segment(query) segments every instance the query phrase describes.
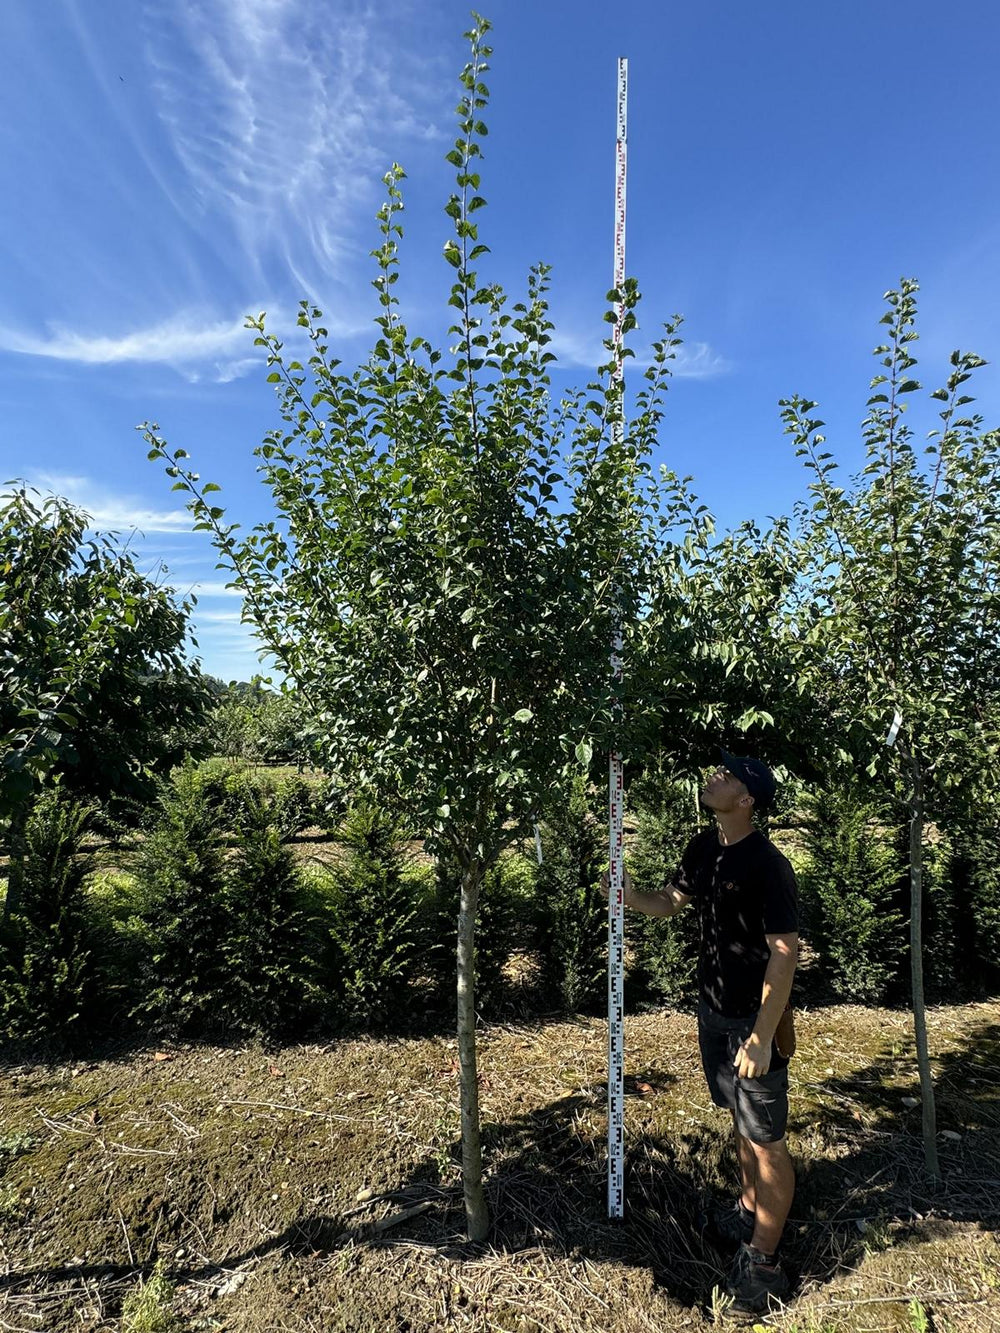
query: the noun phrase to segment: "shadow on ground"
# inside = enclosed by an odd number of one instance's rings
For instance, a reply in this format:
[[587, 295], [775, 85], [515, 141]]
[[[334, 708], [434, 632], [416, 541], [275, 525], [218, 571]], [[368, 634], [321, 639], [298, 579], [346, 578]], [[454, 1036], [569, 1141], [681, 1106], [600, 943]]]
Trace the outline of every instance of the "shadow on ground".
[[[927, 1177], [918, 1110], [901, 1110], [900, 1084], [891, 1081], [897, 1062], [910, 1075], [913, 1056], [888, 1050], [866, 1067], [825, 1083], [823, 1108], [791, 1119], [791, 1137], [809, 1132], [837, 1150], [799, 1163], [797, 1193], [782, 1252], [800, 1287], [820, 1285], [857, 1264], [868, 1253], [905, 1239], [920, 1242], [929, 1218], [971, 1223], [992, 1231], [1000, 1229], [1000, 1085], [997, 1075], [1000, 1025], [988, 1023], [969, 1033], [960, 1049], [937, 1059], [937, 1099], [942, 1182], [934, 1186]], [[727, 1272], [728, 1260], [703, 1235], [703, 1218], [713, 1199], [732, 1197], [737, 1168], [720, 1112], [717, 1132], [699, 1127], [672, 1137], [644, 1132], [630, 1136], [627, 1157], [625, 1221], [613, 1224], [606, 1216], [604, 1143], [587, 1129], [604, 1105], [604, 1090], [596, 1087], [499, 1124], [484, 1126], [484, 1152], [488, 1167], [487, 1195], [494, 1224], [489, 1246], [512, 1253], [538, 1247], [570, 1257], [635, 1266], [652, 1272], [657, 1284], [682, 1304], [704, 1305]], [[348, 1218], [305, 1218], [282, 1239], [300, 1252], [361, 1243], [387, 1245], [416, 1241], [451, 1258], [471, 1260], [478, 1251], [462, 1238], [463, 1214], [460, 1192], [444, 1193], [427, 1183], [434, 1169], [430, 1161], [421, 1163], [395, 1198], [401, 1209], [424, 1197], [433, 1206], [418, 1219], [380, 1239]], [[632, 1088], [653, 1099], [669, 1087], [672, 1076], [649, 1069], [632, 1077]]]
[[[642, 1129], [627, 1141], [626, 1220], [615, 1224], [606, 1219], [602, 1088], [593, 1086], [483, 1129], [488, 1201], [494, 1225], [488, 1245], [476, 1246], [464, 1240], [461, 1190], [440, 1185], [441, 1156], [419, 1160], [396, 1191], [337, 1215], [303, 1214], [283, 1231], [211, 1265], [171, 1260], [172, 1276], [180, 1283], [216, 1277], [271, 1254], [301, 1258], [415, 1245], [466, 1264], [528, 1250], [645, 1270], [662, 1290], [679, 1303], [704, 1307], [724, 1278], [728, 1259], [703, 1238], [702, 1218], [711, 1199], [732, 1196], [736, 1169], [721, 1113], [716, 1131], [694, 1123], [688, 1132], [671, 1133]], [[841, 1079], [825, 1080], [819, 1109], [792, 1111], [791, 1142], [809, 1135], [822, 1147], [800, 1164], [798, 1189], [783, 1251], [801, 1287], [825, 1283], [872, 1251], [908, 1237], [919, 1243], [928, 1217], [1000, 1229], [1000, 1083], [997, 1076], [1000, 1025], [988, 1022], [964, 1036], [961, 1047], [936, 1061], [943, 1182], [935, 1187], [926, 1180], [918, 1110], [902, 1110], [897, 1073], [912, 1071], [912, 1057], [888, 1046], [873, 1062]], [[28, 1290], [55, 1283], [133, 1279], [150, 1266], [99, 1264], [25, 1270], [0, 1279], [0, 1291]], [[656, 1125], [656, 1100], [668, 1095], [674, 1076], [654, 1068], [631, 1075], [629, 1092], [653, 1112], [646, 1121]], [[389, 1217], [370, 1222], [377, 1202], [393, 1206]], [[451, 1144], [451, 1159], [458, 1162], [459, 1144]]]

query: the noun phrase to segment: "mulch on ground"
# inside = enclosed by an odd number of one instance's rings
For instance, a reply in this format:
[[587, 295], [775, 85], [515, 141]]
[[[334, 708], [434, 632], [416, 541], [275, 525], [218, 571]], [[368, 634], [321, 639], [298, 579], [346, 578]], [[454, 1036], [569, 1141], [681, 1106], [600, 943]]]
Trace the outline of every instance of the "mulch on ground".
[[[665, 1010], [631, 1017], [627, 1025], [628, 1215], [620, 1225], [607, 1221], [605, 1203], [606, 1029], [594, 1018], [483, 1027], [479, 1042], [482, 1115], [493, 1233], [485, 1246], [465, 1242], [458, 1164], [457, 1056], [449, 1037], [351, 1040], [273, 1050], [182, 1045], [111, 1052], [92, 1062], [6, 1066], [0, 1076], [0, 1328], [123, 1332], [122, 1303], [160, 1259], [175, 1288], [176, 1329], [312, 1333], [424, 1333], [449, 1329], [504, 1333], [705, 1329], [733, 1321], [720, 1296], [727, 1260], [702, 1239], [699, 1220], [710, 1199], [731, 1195], [736, 1177], [724, 1120], [704, 1091], [692, 1017]], [[768, 1325], [804, 1333], [901, 1329], [959, 1333], [1000, 1328], [1000, 1002], [932, 1009], [943, 1183], [932, 1189], [924, 1174], [910, 1018], [903, 1012], [838, 1006], [800, 1014], [800, 1053], [793, 1062], [790, 1142], [800, 1185], [786, 1236], [786, 1259], [797, 1278], [792, 1303]]]

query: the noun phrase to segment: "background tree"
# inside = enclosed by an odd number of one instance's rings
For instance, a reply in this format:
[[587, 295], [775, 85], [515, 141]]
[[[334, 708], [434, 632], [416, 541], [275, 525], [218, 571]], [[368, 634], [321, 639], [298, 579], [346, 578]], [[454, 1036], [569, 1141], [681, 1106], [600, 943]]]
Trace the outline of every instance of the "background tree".
[[[813, 474], [811, 507], [803, 514], [803, 570], [809, 597], [800, 600], [787, 620], [803, 693], [815, 690], [847, 742], [830, 756], [849, 766], [860, 764], [897, 799], [909, 822], [910, 954], [916, 1041], [922, 1091], [925, 1152], [929, 1173], [938, 1176], [935, 1118], [924, 1009], [922, 921], [925, 822], [929, 816], [945, 825], [957, 802], [972, 801], [987, 779], [993, 791], [1000, 740], [997, 723], [1000, 652], [997, 587], [1000, 570], [1000, 432], [983, 430], [981, 417], [966, 411], [973, 400], [962, 389], [982, 360], [971, 353], [953, 352], [947, 384], [930, 395], [944, 406], [922, 458], [904, 416], [908, 400], [921, 386], [913, 376], [917, 283], [903, 279], [899, 290], [887, 293], [887, 341], [874, 350], [883, 369], [873, 378], [864, 427], [865, 465], [849, 489], [836, 485], [836, 461], [824, 447], [823, 422], [810, 415], [817, 404], [794, 397], [783, 404], [786, 427]], [[883, 745], [897, 710], [901, 720], [891, 749]]]
[[[685, 847], [697, 829], [698, 819], [708, 814], [699, 805], [697, 783], [676, 781], [673, 766], [660, 757], [630, 786], [629, 799], [637, 833], [630, 852], [629, 867], [638, 890], [654, 893], [673, 881]], [[643, 988], [660, 1000], [674, 1005], [693, 996], [695, 989], [699, 925], [696, 912], [690, 910], [668, 918], [649, 917], [634, 912], [626, 923], [631, 936]]]
[[804, 845], [809, 858], [800, 885], [804, 922], [810, 941], [824, 961], [825, 978], [840, 1001], [876, 1005], [898, 995], [905, 943], [902, 917], [897, 909], [896, 894], [902, 867], [893, 827], [897, 811], [857, 781], [834, 780], [823, 789], [813, 792], [805, 799]]
[[318, 969], [309, 952], [313, 924], [308, 917], [301, 876], [290, 848], [282, 840], [282, 829], [275, 821], [275, 804], [256, 792], [244, 808], [236, 854], [227, 862], [226, 921], [224, 938], [218, 942], [229, 972], [229, 1004], [236, 1028], [263, 1036], [284, 1036], [296, 1030], [300, 1038], [319, 1012]]
[[21, 896], [16, 912], [9, 915], [0, 931], [0, 1025], [6, 1036], [29, 1040], [73, 1041], [84, 1023], [96, 981], [91, 963], [92, 931], [85, 909], [83, 884], [91, 866], [81, 847], [90, 812], [55, 790], [46, 791], [34, 804], [25, 827]]
[[141, 996], [135, 1012], [151, 1019], [160, 1030], [197, 1035], [234, 1029], [235, 996], [226, 957], [233, 926], [221, 822], [193, 765], [187, 764], [161, 785], [155, 822], [141, 842], [135, 862], [137, 913], [142, 923], [146, 947], [142, 963]]
[[138, 572], [127, 549], [109, 537], [90, 532], [88, 515], [58, 497], [39, 498], [23, 486], [0, 497], [0, 820], [5, 821], [11, 864], [5, 912], [17, 908], [24, 851], [24, 832], [40, 782], [58, 775], [65, 793], [90, 802], [150, 797], [156, 773], [168, 771], [183, 756], [186, 736], [195, 733], [210, 699], [199, 671], [184, 655], [191, 602], [176, 603], [172, 592]]
[[544, 857], [536, 872], [543, 980], [559, 1005], [569, 1012], [587, 1009], [606, 998], [607, 907], [599, 886], [601, 872], [607, 861], [607, 824], [594, 813], [592, 793], [583, 777], [575, 781], [568, 800], [548, 808], [540, 831]]
[[218, 682], [219, 689], [208, 730], [213, 753], [254, 764], [302, 762], [308, 756], [308, 744], [304, 735], [306, 720], [295, 692], [269, 689], [259, 677], [250, 682], [234, 681], [225, 686]]
[[399, 818], [386, 812], [371, 800], [360, 800], [349, 810], [339, 831], [345, 855], [333, 873], [336, 895], [330, 930], [333, 949], [331, 990], [341, 999], [339, 1018], [372, 1026], [398, 1024], [404, 1010], [407, 991], [422, 961], [422, 942], [418, 919], [421, 905], [417, 886], [407, 873], [412, 859], [404, 828]]

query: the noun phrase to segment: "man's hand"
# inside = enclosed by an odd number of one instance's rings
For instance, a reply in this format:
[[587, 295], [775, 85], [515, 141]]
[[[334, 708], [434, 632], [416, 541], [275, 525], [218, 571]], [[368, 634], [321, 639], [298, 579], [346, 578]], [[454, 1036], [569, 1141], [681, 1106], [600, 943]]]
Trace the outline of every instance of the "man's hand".
[[[623, 869], [623, 899], [624, 905], [647, 915], [659, 917], [672, 916], [690, 901], [690, 897], [681, 893], [671, 885], [659, 892], [642, 892], [634, 888], [632, 878], [628, 871]], [[609, 873], [605, 872], [600, 879], [600, 888], [604, 897], [608, 899], [610, 892], [610, 880]]]
[[752, 1033], [739, 1048], [733, 1062], [739, 1078], [758, 1078], [766, 1074], [770, 1068], [771, 1050], [771, 1042], [764, 1043], [756, 1033]]
[[[610, 872], [606, 871], [601, 875], [600, 885], [601, 893], [605, 898], [609, 898], [610, 892]], [[626, 903], [632, 888], [632, 880], [629, 872], [623, 867], [623, 896]]]

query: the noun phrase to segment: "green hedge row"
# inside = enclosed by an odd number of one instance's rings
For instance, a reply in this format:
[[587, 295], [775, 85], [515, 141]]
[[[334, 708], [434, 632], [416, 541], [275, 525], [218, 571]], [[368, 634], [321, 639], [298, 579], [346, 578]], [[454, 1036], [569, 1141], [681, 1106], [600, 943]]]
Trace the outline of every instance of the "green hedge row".
[[[255, 773], [212, 761], [176, 771], [138, 833], [126, 846], [128, 873], [97, 872], [83, 849], [89, 815], [52, 792], [39, 801], [29, 821], [22, 905], [0, 931], [0, 1018], [9, 1037], [33, 1042], [126, 1032], [289, 1038], [340, 1030], [411, 1029], [451, 1017], [459, 877], [453, 864], [418, 861], [412, 832], [389, 812], [361, 805], [344, 812], [326, 791], [319, 809], [336, 833], [334, 862], [296, 859], [288, 839], [317, 820], [317, 792], [302, 777]], [[477, 1005], [486, 1019], [553, 1011], [601, 1012], [605, 1002], [606, 908], [598, 886], [606, 860], [603, 806], [580, 784], [565, 805], [548, 812], [540, 830], [544, 856], [513, 854], [492, 870], [482, 890], [477, 942]], [[799, 870], [805, 936], [813, 956], [802, 982], [819, 998], [878, 1003], [906, 999], [908, 897], [904, 830], [859, 787], [801, 797], [796, 828], [773, 833]], [[931, 830], [926, 849], [926, 972], [932, 997], [969, 997], [994, 992], [1000, 984], [1000, 879], [994, 850], [997, 830], [981, 819], [963, 836]], [[694, 791], [653, 770], [632, 785], [629, 866], [640, 889], [667, 883], [698, 817]], [[629, 1004], [687, 1003], [693, 995], [697, 942], [694, 912], [667, 919], [627, 917]]]

